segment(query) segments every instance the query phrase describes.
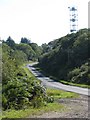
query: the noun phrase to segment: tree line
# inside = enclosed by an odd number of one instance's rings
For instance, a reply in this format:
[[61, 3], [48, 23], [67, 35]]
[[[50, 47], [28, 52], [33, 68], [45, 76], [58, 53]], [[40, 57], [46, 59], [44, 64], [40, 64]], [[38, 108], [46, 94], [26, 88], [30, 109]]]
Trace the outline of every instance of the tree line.
[[47, 44], [43, 44], [42, 46], [43, 50], [43, 54], [39, 59], [39, 66], [50, 76], [52, 76], [58, 80], [58, 81], [63, 80], [75, 83], [88, 84], [90, 84], [90, 68], [89, 64], [90, 58], [90, 29], [83, 29], [81, 30], [80, 30], [76, 33], [68, 34], [65, 36], [50, 42]]

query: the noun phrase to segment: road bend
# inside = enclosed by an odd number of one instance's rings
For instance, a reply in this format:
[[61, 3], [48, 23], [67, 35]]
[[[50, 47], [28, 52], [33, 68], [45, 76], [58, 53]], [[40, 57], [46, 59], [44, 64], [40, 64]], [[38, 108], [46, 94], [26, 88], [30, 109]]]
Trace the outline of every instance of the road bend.
[[52, 88], [59, 89], [67, 91], [73, 92], [84, 95], [90, 96], [89, 91], [90, 93], [90, 89], [86, 88], [83, 88], [74, 86], [66, 85], [59, 82], [55, 82], [54, 80], [49, 78], [50, 77], [46, 77], [41, 73], [34, 68], [33, 65], [37, 63], [32, 63], [34, 64], [27, 64], [27, 67], [34, 75], [36, 77], [40, 80], [41, 80], [41, 84], [46, 87], [51, 87]]

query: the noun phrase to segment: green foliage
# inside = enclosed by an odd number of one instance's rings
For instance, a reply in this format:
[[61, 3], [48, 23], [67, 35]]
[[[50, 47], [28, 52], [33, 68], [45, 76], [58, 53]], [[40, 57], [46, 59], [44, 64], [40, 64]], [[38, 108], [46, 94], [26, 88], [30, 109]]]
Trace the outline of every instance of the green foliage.
[[23, 68], [26, 66], [21, 67], [22, 65], [30, 59], [37, 59], [35, 58], [34, 57], [35, 53], [31, 46], [28, 44], [23, 43], [21, 44], [15, 44], [14, 49], [13, 47], [11, 43], [10, 37], [7, 43], [7, 41], [2, 43], [2, 48], [3, 52], [2, 57], [2, 86], [3, 84], [2, 91], [2, 104], [3, 110], [10, 109], [25, 109], [29, 106], [38, 107], [43, 106], [46, 100], [46, 94], [45, 90], [43, 86], [42, 87], [39, 80], [38, 80], [29, 73], [28, 74], [26, 69]]
[[14, 60], [17, 66], [25, 62], [26, 60], [27, 62], [27, 56], [23, 51], [19, 50], [15, 50], [12, 54], [12, 56], [11, 56]]
[[21, 43], [24, 43], [29, 44], [31, 41], [29, 39], [25, 38], [21, 38]]
[[34, 108], [37, 107], [37, 108], [44, 105], [46, 96], [46, 94], [45, 90], [46, 92], [45, 88], [39, 85], [35, 85], [33, 89], [33, 95], [34, 95], [32, 100], [32, 104]]
[[12, 48], [15, 49], [15, 43], [13, 39], [9, 36], [7, 40], [6, 39], [6, 44]]
[[73, 69], [73, 70], [68, 73], [68, 79], [73, 82], [75, 83], [79, 83], [90, 84], [89, 74], [88, 67], [88, 63], [84, 63], [86, 64], [82, 64], [82, 66], [78, 68]]
[[35, 85], [40, 84], [34, 80], [32, 82], [32, 78], [26, 78], [28, 77], [24, 78], [22, 76], [22, 79], [18, 78], [20, 79], [15, 80], [15, 79], [13, 80], [8, 82], [6, 86], [5, 84], [3, 87], [3, 104], [2, 104], [4, 109], [12, 109], [10, 108], [17, 109], [26, 108], [31, 105], [31, 106], [36, 107], [40, 107], [45, 100], [44, 99], [44, 92], [46, 91], [43, 91], [43, 87], [40, 87], [40, 85], [36, 86], [34, 85], [37, 84]]
[[3, 116], [1, 117], [6, 118], [12, 118], [10, 119], [15, 118], [13, 119], [18, 118], [29, 118], [33, 116], [34, 115], [40, 115], [47, 112], [56, 111], [60, 111], [58, 112], [62, 111], [63, 108], [64, 110], [64, 106], [60, 104], [56, 103], [48, 103], [48, 105], [33, 109], [34, 108], [30, 107], [24, 110], [8, 110], [3, 112]]
[[41, 55], [42, 51], [42, 48], [35, 43], [31, 43], [31, 41], [29, 39], [25, 38], [21, 38], [21, 44], [18, 44], [20, 45], [16, 47], [19, 49], [24, 51], [23, 52], [27, 54], [28, 58], [28, 60], [34, 60], [32, 61], [37, 60], [39, 59], [37, 58]]
[[90, 80], [89, 77], [90, 71], [86, 70], [88, 69], [88, 65], [85, 64], [89, 61], [90, 55], [88, 53], [90, 46], [90, 39], [88, 39], [90, 35], [90, 29], [83, 29], [75, 33], [69, 34], [59, 39], [55, 40], [51, 42], [46, 45], [47, 47], [48, 45], [50, 49], [51, 48], [51, 50], [49, 49], [48, 53], [46, 50], [46, 47], [45, 48], [46, 53], [39, 58], [40, 66], [43, 70], [51, 76], [53, 76], [60, 80], [61, 79], [74, 82], [79, 83], [89, 84]]
[[36, 54], [35, 58], [38, 59], [38, 58], [42, 53], [42, 48], [35, 43], [31, 43], [29, 44], [35, 52]]
[[3, 83], [3, 89], [2, 93], [3, 93], [2, 105], [4, 110], [7, 109], [20, 109], [24, 108], [25, 109], [29, 106], [38, 107], [42, 106], [46, 100], [46, 93], [44, 87], [39, 84], [41, 83], [37, 80], [34, 79], [36, 78], [30, 77], [30, 78], [26, 75], [28, 74], [23, 73], [26, 72], [21, 69], [17, 69], [19, 70], [16, 70], [16, 74], [17, 72], [16, 76], [13, 77], [15, 78], [10, 78], [7, 82], [7, 84]]
[[[70, 82], [62, 80], [60, 80], [60, 82], [67, 85], [76, 86], [84, 88], [90, 88], [90, 85], [84, 84], [80, 83], [82, 84]], [[89, 77], [89, 79], [90, 79], [90, 78]]]
[[30, 45], [22, 43], [17, 45], [17, 49], [22, 51], [27, 55], [27, 59], [30, 60], [34, 60], [35, 56], [35, 52], [33, 50]]
[[3, 84], [7, 83], [7, 81], [14, 77], [15, 71], [14, 73], [15, 69], [15, 63], [13, 59], [10, 59], [10, 55], [12, 51], [12, 50], [8, 45], [4, 44], [2, 46], [3, 55], [2, 53], [2, 75], [3, 81], [2, 82]]
[[[48, 99], [49, 103], [44, 106], [38, 107], [39, 108], [35, 107], [37, 108], [29, 107], [27, 109], [23, 110], [8, 110], [3, 112], [3, 118], [24, 118], [29, 117], [29, 118], [33, 116], [34, 115], [38, 115], [48, 112], [55, 111], [59, 111], [59, 112], [66, 109], [66, 107], [65, 107], [59, 103], [59, 104], [56, 102], [58, 99], [63, 98], [63, 99], [66, 98], [75, 98], [79, 97], [79, 95], [75, 93], [63, 91], [62, 90], [50, 89], [46, 89], [46, 92], [48, 96]], [[55, 102], [52, 103], [52, 101], [55, 99]], [[37, 98], [36, 100], [33, 102], [36, 102]], [[38, 102], [40, 102], [39, 100]]]
[[52, 96], [52, 98], [56, 100], [60, 98], [72, 98], [79, 97], [79, 95], [77, 93], [69, 92], [61, 90], [53, 89], [47, 89], [47, 94], [48, 96]]
[[41, 45], [43, 52], [43, 54], [47, 52], [49, 52], [50, 49], [48, 44], [44, 43], [46, 44], [42, 44], [42, 47]]
[[75, 69], [69, 72], [68, 77], [70, 79], [74, 76], [75, 76], [79, 75], [80, 71], [80, 69], [79, 68], [75, 68]]

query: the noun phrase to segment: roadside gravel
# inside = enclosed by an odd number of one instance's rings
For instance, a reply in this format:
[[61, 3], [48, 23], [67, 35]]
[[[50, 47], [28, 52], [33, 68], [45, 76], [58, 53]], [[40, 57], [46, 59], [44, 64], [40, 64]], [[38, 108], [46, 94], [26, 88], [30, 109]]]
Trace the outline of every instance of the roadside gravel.
[[89, 111], [88, 110], [88, 96], [82, 95], [81, 94], [79, 98], [73, 98], [59, 99], [57, 100], [58, 104], [63, 104], [65, 106], [64, 110], [60, 111], [56, 112], [58, 111], [47, 112], [49, 113], [43, 113], [42, 115], [34, 116], [36, 115], [32, 116], [29, 117], [33, 118], [88, 118]]

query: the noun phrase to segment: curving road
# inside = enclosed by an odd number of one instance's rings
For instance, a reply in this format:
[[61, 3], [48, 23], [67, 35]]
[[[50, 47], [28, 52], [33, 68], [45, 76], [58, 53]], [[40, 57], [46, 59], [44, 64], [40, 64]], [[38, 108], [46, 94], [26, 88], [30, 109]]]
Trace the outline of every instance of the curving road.
[[34, 64], [38, 64], [36, 63], [31, 63], [33, 64], [28, 64], [27, 67], [35, 76], [36, 77], [40, 80], [42, 81], [42, 85], [47, 86], [45, 87], [50, 87], [58, 89], [61, 89], [67, 91], [74, 92], [80, 94], [86, 95], [90, 96], [90, 89], [86, 88], [77, 87], [75, 86], [65, 85], [59, 82], [55, 82], [54, 80], [44, 76], [43, 74], [36, 70], [33, 66]]

